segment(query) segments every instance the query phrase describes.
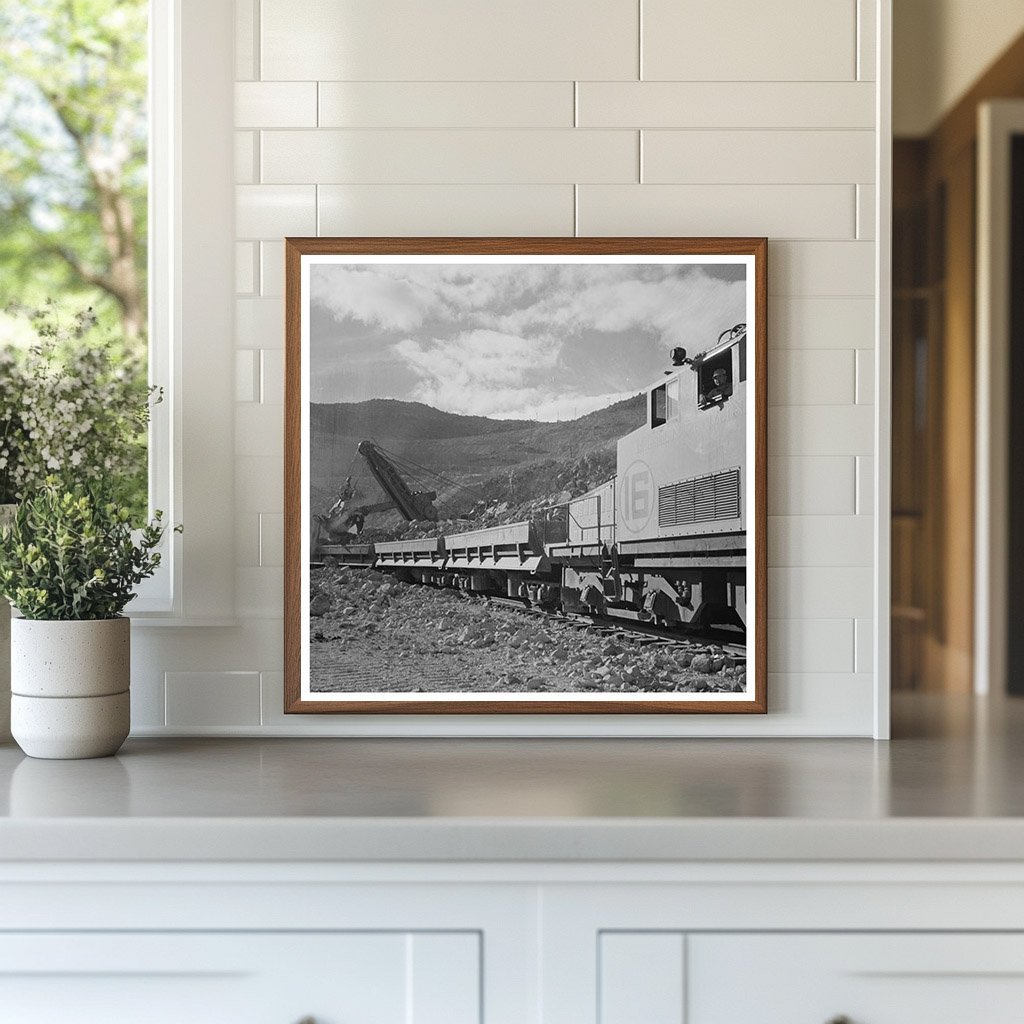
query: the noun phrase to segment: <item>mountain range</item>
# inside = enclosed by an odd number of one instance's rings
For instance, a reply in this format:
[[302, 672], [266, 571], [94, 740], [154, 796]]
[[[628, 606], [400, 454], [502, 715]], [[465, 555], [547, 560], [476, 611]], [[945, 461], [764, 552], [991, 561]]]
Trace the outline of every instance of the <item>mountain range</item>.
[[404, 463], [416, 464], [416, 479], [406, 479], [414, 489], [437, 489], [439, 497], [454, 504], [470, 500], [473, 492], [490, 479], [514, 472], [521, 479], [531, 463], [549, 468], [552, 460], [570, 463], [586, 455], [614, 447], [617, 439], [641, 426], [645, 420], [644, 395], [640, 394], [573, 420], [553, 422], [500, 419], [447, 413], [425, 404], [380, 398], [358, 403], [310, 404], [310, 487], [312, 512], [324, 511], [331, 504], [348, 475], [357, 481], [357, 499], [370, 505], [385, 499], [356, 450], [360, 441], [371, 440]]

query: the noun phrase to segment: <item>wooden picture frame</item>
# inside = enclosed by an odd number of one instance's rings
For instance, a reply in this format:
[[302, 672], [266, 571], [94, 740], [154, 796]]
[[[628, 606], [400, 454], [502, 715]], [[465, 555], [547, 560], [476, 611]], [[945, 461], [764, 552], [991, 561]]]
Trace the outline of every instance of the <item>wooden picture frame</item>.
[[763, 713], [767, 710], [766, 633], [767, 240], [760, 238], [491, 238], [286, 238], [285, 459], [285, 712], [344, 714], [596, 714]]

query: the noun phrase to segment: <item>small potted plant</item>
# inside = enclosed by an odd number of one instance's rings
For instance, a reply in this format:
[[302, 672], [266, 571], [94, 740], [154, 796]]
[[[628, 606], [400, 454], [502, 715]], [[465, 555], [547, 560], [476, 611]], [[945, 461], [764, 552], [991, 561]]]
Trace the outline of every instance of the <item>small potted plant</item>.
[[0, 591], [18, 611], [11, 623], [12, 734], [27, 755], [46, 758], [79, 758], [112, 755], [122, 745], [130, 730], [130, 619], [121, 616], [138, 583], [152, 574], [160, 563], [159, 544], [164, 533], [160, 512], [140, 531], [133, 531], [129, 511], [96, 489], [85, 487], [66, 488], [53, 476], [18, 506], [11, 524], [0, 530]]

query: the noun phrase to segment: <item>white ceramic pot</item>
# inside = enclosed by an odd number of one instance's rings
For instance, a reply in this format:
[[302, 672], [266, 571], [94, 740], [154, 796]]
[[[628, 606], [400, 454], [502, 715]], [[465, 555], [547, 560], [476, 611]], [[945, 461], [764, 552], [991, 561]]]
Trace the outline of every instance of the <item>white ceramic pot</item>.
[[[11, 607], [5, 598], [0, 597], [0, 743], [10, 742], [11, 738], [10, 719], [11, 705], [10, 623], [11, 619]], [[0, 528], [12, 521], [17, 506], [13, 504], [0, 504]]]
[[37, 621], [14, 617], [11, 624], [12, 735], [27, 755], [44, 758], [83, 758], [113, 755], [126, 739], [130, 729], [130, 620], [126, 618], [73, 621]]

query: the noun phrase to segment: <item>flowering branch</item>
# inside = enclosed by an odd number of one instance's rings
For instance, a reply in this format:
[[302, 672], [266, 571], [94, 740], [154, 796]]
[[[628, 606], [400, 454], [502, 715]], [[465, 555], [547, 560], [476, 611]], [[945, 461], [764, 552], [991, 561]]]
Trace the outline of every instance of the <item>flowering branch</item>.
[[39, 342], [20, 358], [10, 351], [0, 351], [0, 503], [19, 501], [41, 486], [47, 476], [55, 473], [70, 481], [97, 484], [106, 481], [116, 481], [115, 497], [129, 508], [135, 519], [143, 517], [147, 457], [146, 433], [151, 407], [162, 399], [162, 390], [146, 386], [141, 361], [132, 355], [115, 360], [109, 349], [85, 341], [97, 322], [91, 308], [63, 320], [52, 300], [42, 309], [16, 309], [33, 324]]

